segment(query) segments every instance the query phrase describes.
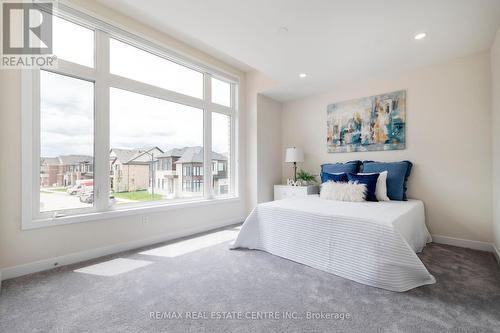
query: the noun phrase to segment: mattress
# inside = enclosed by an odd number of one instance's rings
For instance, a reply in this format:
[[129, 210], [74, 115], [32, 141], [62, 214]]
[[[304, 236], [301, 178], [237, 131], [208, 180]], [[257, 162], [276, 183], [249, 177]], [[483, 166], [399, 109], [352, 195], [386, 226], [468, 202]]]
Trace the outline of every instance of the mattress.
[[306, 196], [286, 199], [260, 204], [253, 210], [244, 223], [237, 238], [231, 245], [231, 249], [244, 248], [260, 250], [291, 260], [364, 284], [393, 291], [404, 291], [423, 285], [435, 283], [435, 279], [427, 270], [416, 254], [432, 239], [425, 225], [424, 203], [418, 200], [382, 202], [344, 202], [321, 199], [317, 196]]

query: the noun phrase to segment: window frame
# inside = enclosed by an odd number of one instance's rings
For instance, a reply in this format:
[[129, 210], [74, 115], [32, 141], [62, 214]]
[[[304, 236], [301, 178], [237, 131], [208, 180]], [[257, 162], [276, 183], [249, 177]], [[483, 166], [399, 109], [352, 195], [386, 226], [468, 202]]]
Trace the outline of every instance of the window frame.
[[[94, 31], [94, 68], [58, 59], [58, 67], [53, 69], [43, 69], [54, 73], [94, 82], [94, 207], [73, 209], [51, 212], [40, 212], [40, 69], [21, 71], [22, 90], [22, 176], [22, 229], [28, 229], [94, 220], [137, 213], [141, 214], [182, 207], [231, 200], [239, 200], [238, 177], [238, 110], [239, 78], [202, 63], [197, 60], [183, 56], [146, 37], [128, 31], [122, 28], [69, 6], [60, 4], [53, 14], [74, 23]], [[170, 199], [121, 205], [113, 205], [109, 199], [110, 188], [109, 177], [110, 125], [110, 105], [109, 97], [111, 88], [116, 88], [197, 108], [203, 110], [204, 177], [203, 182], [204, 196], [186, 199]], [[200, 99], [110, 73], [110, 57], [109, 42], [111, 38], [115, 39], [202, 73], [203, 77], [203, 98]], [[230, 195], [222, 198], [215, 198], [212, 186], [212, 126], [211, 121], [213, 112], [227, 115], [231, 118], [230, 139]], [[211, 102], [211, 77], [230, 83], [231, 106], [228, 107]]]

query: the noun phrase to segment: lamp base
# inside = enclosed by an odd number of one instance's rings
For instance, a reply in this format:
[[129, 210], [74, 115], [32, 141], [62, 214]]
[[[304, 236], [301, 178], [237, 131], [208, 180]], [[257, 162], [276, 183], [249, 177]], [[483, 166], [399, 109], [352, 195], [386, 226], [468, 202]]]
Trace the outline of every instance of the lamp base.
[[296, 183], [297, 179], [297, 162], [294, 162], [294, 180]]

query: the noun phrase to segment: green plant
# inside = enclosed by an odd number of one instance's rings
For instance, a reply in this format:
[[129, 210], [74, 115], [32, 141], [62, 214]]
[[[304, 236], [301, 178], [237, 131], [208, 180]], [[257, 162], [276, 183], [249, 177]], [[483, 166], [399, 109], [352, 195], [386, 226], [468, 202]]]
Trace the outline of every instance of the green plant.
[[316, 182], [316, 177], [302, 169], [300, 169], [297, 173], [297, 180], [300, 180], [306, 182]]

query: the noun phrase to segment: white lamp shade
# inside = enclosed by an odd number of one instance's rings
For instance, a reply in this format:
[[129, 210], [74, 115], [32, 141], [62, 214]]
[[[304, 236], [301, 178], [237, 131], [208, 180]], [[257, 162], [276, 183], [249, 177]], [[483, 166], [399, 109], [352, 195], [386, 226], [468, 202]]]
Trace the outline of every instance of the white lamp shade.
[[298, 162], [303, 162], [304, 160], [304, 153], [302, 149], [293, 147], [294, 148], [288, 148], [286, 149], [286, 153], [285, 162], [289, 163]]

